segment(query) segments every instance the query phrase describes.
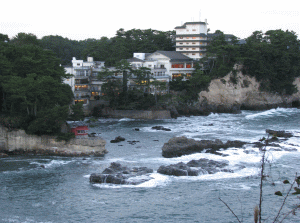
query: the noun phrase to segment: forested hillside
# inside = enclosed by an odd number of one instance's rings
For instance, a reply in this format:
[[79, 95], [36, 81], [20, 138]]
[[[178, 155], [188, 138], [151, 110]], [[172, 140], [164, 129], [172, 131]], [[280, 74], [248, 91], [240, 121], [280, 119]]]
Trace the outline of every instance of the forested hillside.
[[134, 52], [138, 52], [151, 53], [157, 50], [163, 50], [170, 51], [175, 50], [174, 35], [174, 31], [170, 31], [166, 32], [149, 29], [146, 30], [134, 29], [126, 31], [123, 29], [119, 29], [114, 37], [110, 38], [105, 37], [101, 37], [98, 39], [88, 39], [81, 41], [72, 40], [58, 36], [46, 36], [39, 40], [42, 48], [52, 50], [55, 54], [61, 60], [61, 64], [66, 65], [70, 64], [73, 57], [86, 60], [87, 55], [93, 57], [96, 61], [105, 61], [106, 66], [113, 66], [121, 60], [131, 58]]

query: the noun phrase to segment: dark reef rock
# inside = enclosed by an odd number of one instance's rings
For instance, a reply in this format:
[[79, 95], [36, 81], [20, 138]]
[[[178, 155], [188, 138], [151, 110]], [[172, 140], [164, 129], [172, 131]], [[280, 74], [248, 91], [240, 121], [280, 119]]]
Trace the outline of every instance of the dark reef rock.
[[191, 169], [190, 167], [185, 164], [181, 162], [176, 164], [165, 166], [163, 165], [159, 167], [159, 168], [157, 171], [158, 173], [166, 175], [183, 176], [197, 176], [198, 174], [198, 170]]
[[205, 174], [213, 174], [220, 171], [227, 172], [232, 172], [231, 170], [223, 169], [221, 169], [225, 167], [229, 164], [227, 162], [210, 160], [206, 159], [201, 159], [197, 160], [192, 160], [186, 164], [182, 163], [182, 162], [175, 164], [164, 166], [165, 165], [160, 166], [157, 172], [161, 174], [177, 176], [196, 176], [200, 174], [200, 173]]
[[223, 148], [235, 147], [239, 148], [243, 146], [247, 142], [237, 141], [228, 141], [224, 143], [220, 140], [216, 139], [215, 141], [211, 140], [203, 140], [197, 141], [193, 139], [189, 139], [185, 137], [173, 137], [175, 138], [171, 138], [168, 142], [163, 145], [162, 150], [162, 154], [163, 156], [168, 158], [173, 157], [177, 157], [194, 153], [202, 152], [218, 154], [221, 155], [217, 151]]
[[101, 183], [122, 184], [126, 184], [137, 185], [150, 180], [153, 179], [148, 175], [153, 172], [153, 170], [146, 167], [137, 167], [129, 168], [123, 166], [119, 163], [114, 162], [100, 174], [93, 173], [90, 177], [90, 182], [95, 183]]
[[117, 137], [113, 140], [109, 141], [112, 143], [117, 143], [122, 141], [126, 141], [124, 140], [126, 139], [120, 136]]
[[267, 129], [266, 128], [266, 133], [267, 133], [272, 136], [278, 137], [289, 138], [293, 136], [293, 134], [285, 131], [278, 131]]
[[155, 126], [153, 127], [152, 128], [152, 129], [159, 130], [167, 131], [171, 131], [171, 129], [163, 127], [164, 126]]

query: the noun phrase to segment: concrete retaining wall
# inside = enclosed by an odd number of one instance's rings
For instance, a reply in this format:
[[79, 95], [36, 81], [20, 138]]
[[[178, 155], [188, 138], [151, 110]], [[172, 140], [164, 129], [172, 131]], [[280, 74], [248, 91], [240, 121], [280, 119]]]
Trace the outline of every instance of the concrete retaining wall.
[[113, 118], [122, 118], [141, 119], [171, 119], [171, 116], [170, 111], [165, 110], [157, 111], [152, 111], [132, 110], [114, 110], [109, 108], [105, 108], [103, 109], [102, 110], [102, 114], [103, 116], [107, 116]]

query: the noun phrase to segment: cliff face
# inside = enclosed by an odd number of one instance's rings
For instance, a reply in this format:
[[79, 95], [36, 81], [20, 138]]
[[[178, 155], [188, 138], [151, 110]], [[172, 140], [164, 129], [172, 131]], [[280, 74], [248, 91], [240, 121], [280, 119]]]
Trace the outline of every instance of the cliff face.
[[212, 80], [208, 89], [208, 91], [203, 91], [199, 93], [199, 103], [201, 108], [218, 112], [226, 112], [238, 111], [239, 109], [260, 110], [273, 108], [280, 107], [291, 107], [295, 104], [299, 104], [300, 96], [300, 78], [298, 78], [293, 82], [297, 86], [298, 92], [292, 95], [287, 95], [283, 96], [266, 92], [259, 91], [260, 84], [255, 78], [244, 75], [238, 70], [236, 80], [238, 81], [234, 85], [230, 79], [232, 73], [231, 73], [224, 77], [219, 79]]
[[27, 135], [24, 130], [8, 131], [7, 128], [0, 126], [0, 151], [9, 154], [36, 154], [51, 155], [74, 156], [79, 156], [92, 155], [101, 156], [107, 153], [105, 147], [106, 141], [100, 138], [73, 139], [71, 139], [67, 144], [65, 141], [57, 142], [54, 137], [50, 136], [43, 136]]

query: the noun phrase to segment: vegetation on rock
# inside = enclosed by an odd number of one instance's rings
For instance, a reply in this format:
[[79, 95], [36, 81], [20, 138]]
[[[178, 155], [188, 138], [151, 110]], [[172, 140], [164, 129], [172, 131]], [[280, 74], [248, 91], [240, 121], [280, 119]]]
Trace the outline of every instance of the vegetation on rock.
[[70, 86], [62, 83], [63, 78], [70, 76], [65, 73], [64, 68], [60, 66], [60, 61], [57, 59], [52, 51], [42, 49], [35, 35], [20, 33], [10, 41], [6, 35], [1, 35], [0, 50], [0, 93], [2, 96], [0, 100], [1, 110], [2, 115], [5, 122], [11, 119], [11, 123], [6, 123], [6, 125], [13, 124], [15, 128], [21, 128], [25, 129], [27, 133], [41, 135], [43, 134], [54, 135], [60, 132], [61, 125], [64, 123], [68, 116], [69, 111], [68, 107], [73, 96]]

